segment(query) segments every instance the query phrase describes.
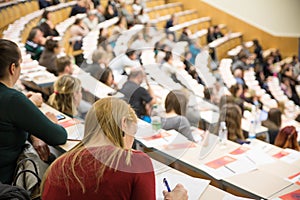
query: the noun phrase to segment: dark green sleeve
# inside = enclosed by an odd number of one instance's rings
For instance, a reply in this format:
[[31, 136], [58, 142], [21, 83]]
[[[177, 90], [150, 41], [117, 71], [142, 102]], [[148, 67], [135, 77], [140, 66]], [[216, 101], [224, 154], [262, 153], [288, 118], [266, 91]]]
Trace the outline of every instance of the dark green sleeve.
[[67, 139], [67, 132], [63, 127], [56, 124], [52, 122], [23, 94], [18, 92], [14, 94], [11, 98], [10, 104], [8, 110], [9, 110], [8, 115], [9, 118], [16, 127], [29, 133], [39, 138], [45, 142], [50, 145], [57, 145], [64, 144]]

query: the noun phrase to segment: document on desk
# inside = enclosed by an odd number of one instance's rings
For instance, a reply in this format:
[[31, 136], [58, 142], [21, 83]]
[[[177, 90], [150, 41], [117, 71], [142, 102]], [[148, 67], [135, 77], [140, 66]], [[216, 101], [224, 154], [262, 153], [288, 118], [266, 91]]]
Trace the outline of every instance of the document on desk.
[[244, 156], [251, 161], [257, 166], [267, 164], [274, 162], [276, 161], [271, 157], [273, 156], [268, 155], [268, 154], [261, 150], [254, 149], [250, 149], [252, 150], [247, 151]]
[[294, 174], [290, 176], [289, 176], [287, 180], [293, 182], [291, 183], [295, 183], [299, 185], [300, 185], [300, 172], [299, 172], [295, 174]]
[[221, 179], [227, 178], [236, 175], [248, 172], [257, 169], [256, 165], [250, 160], [243, 156], [236, 158], [229, 156], [226, 155], [215, 160], [208, 162], [201, 166], [201, 168], [215, 178], [220, 180]]
[[80, 123], [76, 123], [78, 124], [75, 124], [66, 128], [67, 134], [68, 132], [68, 138], [66, 139], [71, 140], [76, 140], [81, 141], [83, 139], [84, 135], [84, 124]]
[[167, 189], [163, 182], [163, 179], [166, 178], [170, 187], [171, 190], [175, 188], [176, 185], [180, 183], [181, 184], [187, 189], [188, 193], [189, 199], [199, 199], [199, 198], [209, 185], [210, 181], [208, 180], [198, 178], [194, 178], [186, 175], [179, 175], [167, 172], [156, 176], [156, 199], [158, 200], [162, 200], [164, 199], [162, 191]]
[[281, 196], [273, 199], [271, 200], [299, 200], [300, 198], [300, 189], [298, 190], [296, 190]]
[[296, 151], [292, 149], [285, 149], [273, 155], [273, 157], [290, 164], [300, 159], [300, 152]]
[[177, 131], [171, 130], [168, 131], [162, 130], [153, 134], [155, 135], [151, 135], [153, 136], [137, 139], [142, 143], [147, 147], [158, 147], [168, 145], [172, 143], [176, 138], [179, 133]]

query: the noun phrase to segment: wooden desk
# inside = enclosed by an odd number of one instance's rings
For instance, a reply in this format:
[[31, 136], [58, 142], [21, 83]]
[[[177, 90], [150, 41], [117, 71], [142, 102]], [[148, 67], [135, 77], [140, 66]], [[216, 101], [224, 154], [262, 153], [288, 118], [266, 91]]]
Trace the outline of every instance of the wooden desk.
[[[214, 135], [210, 135], [207, 146], [200, 145], [198, 144], [182, 146], [178, 148], [172, 148], [178, 144], [188, 143], [190, 141], [184, 140], [183, 136], [179, 135], [167, 146], [161, 145], [149, 148], [144, 147], [144, 150], [152, 157], [166, 164], [191, 176], [203, 178], [211, 180], [211, 184], [215, 186], [223, 189], [233, 194], [258, 199], [262, 198], [267, 199], [274, 196], [282, 191], [289, 191], [294, 188], [294, 184], [284, 178], [300, 171], [300, 159], [292, 164], [288, 164], [270, 157], [273, 163], [256, 165], [257, 169], [235, 175], [227, 176], [219, 178], [208, 171], [204, 165], [209, 162], [226, 155], [241, 146], [239, 144], [228, 141], [225, 147], [220, 146], [218, 138]], [[258, 140], [252, 140], [250, 145], [246, 147], [251, 148], [259, 148], [268, 155], [271, 156], [281, 151], [283, 149]], [[285, 168], [280, 170], [276, 166]]]
[[[152, 158], [152, 162], [154, 167], [156, 180], [156, 183], [162, 179], [160, 178], [165, 176], [165, 174], [172, 175], [179, 175], [189, 177], [189, 176], [168, 166], [153, 159]], [[211, 185], [208, 185], [204, 191], [200, 196], [198, 200], [209, 200], [211, 199], [216, 200], [220, 200], [224, 198], [226, 196], [231, 196], [231, 194], [230, 194], [225, 191], [219, 189]], [[180, 182], [182, 185], [186, 187], [186, 185], [184, 182]]]
[[275, 195], [282, 190], [286, 189], [293, 185], [294, 184], [277, 176], [275, 176], [264, 171], [258, 170], [254, 171], [252, 171], [248, 173], [243, 174], [232, 177], [226, 178], [223, 180], [223, 184], [225, 188], [225, 190], [234, 194], [240, 195], [242, 194], [247, 196], [251, 198], [260, 199], [260, 198], [267, 199]]
[[[79, 143], [79, 141], [70, 140], [71, 135], [73, 138], [74, 134], [79, 136], [78, 140], [83, 137], [83, 130], [84, 132], [83, 126], [85, 126], [81, 123], [78, 124], [75, 124], [67, 127], [65, 128], [67, 132], [68, 136], [68, 138], [66, 144], [57, 146], [56, 148], [60, 151], [62, 152], [66, 152], [73, 148], [75, 145]], [[44, 103], [43, 103], [41, 107], [39, 108], [43, 113], [50, 112], [51, 112], [56, 115], [62, 115], [66, 118], [64, 119], [59, 121], [59, 123], [67, 122], [67, 121], [72, 119], [66, 115], [65, 115], [48, 105]]]

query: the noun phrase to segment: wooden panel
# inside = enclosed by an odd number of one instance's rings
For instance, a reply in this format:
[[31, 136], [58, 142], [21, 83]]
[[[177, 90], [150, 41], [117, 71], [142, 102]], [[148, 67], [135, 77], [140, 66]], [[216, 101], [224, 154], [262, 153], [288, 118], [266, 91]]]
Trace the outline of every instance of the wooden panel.
[[270, 34], [241, 20], [228, 14], [225, 12], [216, 8], [205, 3], [200, 0], [188, 0], [190, 1], [182, 0], [167, 0], [168, 3], [180, 2], [184, 4], [184, 9], [194, 9], [198, 10], [199, 17], [209, 16], [212, 17], [212, 24], [226, 24], [228, 28], [228, 31], [235, 32], [243, 32], [243, 38], [246, 42], [254, 39], [258, 39], [264, 49], [275, 48], [279, 48], [281, 52], [283, 57], [288, 57], [292, 55], [298, 55], [298, 50], [299, 42], [298, 38], [284, 37], [277, 37]]

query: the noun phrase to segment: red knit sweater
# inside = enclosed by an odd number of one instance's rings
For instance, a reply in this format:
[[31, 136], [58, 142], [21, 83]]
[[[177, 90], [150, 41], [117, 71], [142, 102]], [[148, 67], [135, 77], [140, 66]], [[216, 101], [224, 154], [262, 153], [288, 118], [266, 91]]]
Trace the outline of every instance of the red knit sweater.
[[[147, 155], [138, 151], [134, 151], [131, 157], [131, 163], [128, 167], [125, 163], [126, 152], [123, 153], [120, 160], [117, 171], [114, 169], [106, 169], [97, 189], [98, 176], [97, 175], [99, 168], [104, 162], [102, 154], [100, 159], [96, 152], [99, 148], [94, 147], [82, 151], [78, 157], [81, 157], [81, 162], [76, 160], [75, 170], [78, 176], [82, 181], [86, 190], [83, 194], [80, 184], [76, 180], [70, 169], [71, 161], [74, 156], [74, 152], [68, 159], [64, 156], [54, 163], [50, 170], [45, 182], [42, 197], [43, 200], [65, 200], [69, 199], [76, 200], [98, 200], [102, 199], [109, 200], [111, 199], [116, 200], [133, 200], [137, 199], [150, 200], [155, 200], [155, 180], [153, 168], [151, 161]], [[110, 146], [102, 147], [101, 148], [105, 148], [106, 155], [110, 155], [113, 151], [114, 147]], [[70, 194], [68, 196], [68, 192], [66, 184], [69, 185]], [[65, 162], [64, 173], [62, 167], [62, 162]]]

